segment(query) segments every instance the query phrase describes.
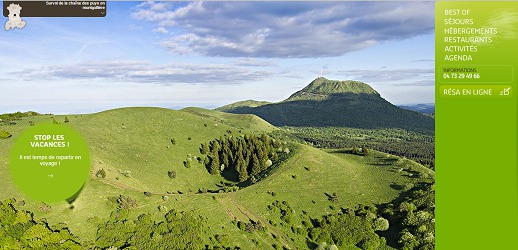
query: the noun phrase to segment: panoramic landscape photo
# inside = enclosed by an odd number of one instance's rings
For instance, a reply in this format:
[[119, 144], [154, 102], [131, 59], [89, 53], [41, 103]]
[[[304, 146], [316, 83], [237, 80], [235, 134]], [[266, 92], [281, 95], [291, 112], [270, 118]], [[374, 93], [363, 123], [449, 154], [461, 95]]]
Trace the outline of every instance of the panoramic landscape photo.
[[[435, 122], [434, 87], [434, 2], [155, 2], [107, 2], [108, 15], [104, 18], [26, 18], [26, 27], [0, 37], [0, 43], [8, 49], [1, 55], [0, 82], [2, 100], [0, 106], [0, 245], [10, 249], [423, 249], [435, 249]], [[24, 132], [44, 124], [74, 129], [87, 143], [91, 163], [87, 180], [79, 191], [66, 200], [55, 202], [37, 201], [23, 191], [13, 179], [10, 152]]]

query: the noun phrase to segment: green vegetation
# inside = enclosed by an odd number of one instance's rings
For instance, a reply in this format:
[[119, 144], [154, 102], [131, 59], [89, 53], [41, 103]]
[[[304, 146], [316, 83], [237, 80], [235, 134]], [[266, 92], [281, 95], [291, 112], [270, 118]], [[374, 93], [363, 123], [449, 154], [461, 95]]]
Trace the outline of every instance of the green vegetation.
[[[204, 249], [209, 245], [213, 248], [227, 248], [226, 244], [231, 244], [227, 237], [219, 235], [212, 237], [207, 236], [207, 220], [193, 211], [183, 212], [174, 210], [164, 211], [161, 218], [155, 219], [151, 214], [141, 214], [134, 220], [129, 217], [130, 212], [124, 208], [120, 208], [112, 212], [108, 221], [99, 224], [96, 235], [96, 239], [94, 244], [81, 243], [79, 239], [70, 233], [65, 224], [61, 223], [61, 228], [52, 228], [45, 222], [38, 222], [34, 220], [32, 213], [15, 209], [14, 204], [16, 200], [6, 200], [0, 203], [0, 245], [6, 249], [108, 249], [112, 248], [127, 249]], [[251, 228], [247, 225], [246, 230], [250, 232]], [[260, 228], [255, 223], [253, 228]]]
[[256, 107], [268, 104], [271, 104], [271, 102], [264, 101], [248, 100], [244, 100], [246, 101], [241, 101], [230, 104], [217, 108], [216, 110], [224, 112], [230, 112], [235, 109], [237, 108], [244, 107]]
[[[368, 156], [350, 154], [350, 149], [341, 150], [331, 149], [326, 152], [312, 147], [301, 145], [293, 148], [292, 156], [282, 163], [278, 171], [271, 174], [265, 182], [260, 182], [236, 193], [237, 199], [249, 209], [262, 216], [283, 235], [288, 239], [293, 238], [295, 242], [307, 242], [307, 234], [296, 232], [302, 230], [308, 230], [311, 226], [304, 226], [303, 221], [312, 221], [304, 217], [320, 220], [322, 216], [341, 211], [349, 207], [355, 207], [359, 204], [365, 204], [373, 208], [375, 204], [384, 204], [392, 202], [404, 191], [397, 186], [411, 183], [416, 186], [423, 182], [428, 183], [433, 181], [434, 174], [432, 170], [426, 168], [412, 161], [371, 150]], [[386, 219], [389, 223], [389, 231], [395, 224], [388, 217], [380, 213], [374, 213], [375, 217], [370, 221], [372, 230], [386, 239], [390, 246], [399, 246], [396, 238], [398, 233], [386, 235], [384, 229]], [[264, 201], [273, 201], [269, 204], [276, 203], [277, 199], [287, 203], [290, 209], [286, 207], [278, 210], [264, 205]], [[421, 173], [428, 173], [429, 178], [421, 178], [416, 174], [410, 177], [411, 173]], [[280, 218], [284, 214], [288, 214], [287, 218], [290, 224]], [[316, 244], [309, 248], [313, 249], [323, 242], [311, 241]], [[299, 248], [306, 248], [309, 246], [292, 243]], [[305, 169], [311, 166], [311, 172]], [[332, 244], [331, 240], [325, 242]], [[294, 174], [297, 178], [293, 179]]]
[[282, 102], [253, 107], [243, 106], [234, 108], [228, 112], [239, 114], [254, 114], [276, 126], [311, 127], [346, 127], [372, 129], [391, 128], [398, 128], [415, 131], [434, 131], [434, 119], [416, 112], [403, 109], [393, 105], [384, 99], [373, 89], [367, 84], [354, 81], [334, 81], [323, 78], [317, 78], [306, 87]]
[[314, 80], [308, 85], [301, 90], [296, 92], [289, 97], [288, 100], [322, 100], [327, 98], [331, 95], [336, 94], [362, 94], [379, 96], [378, 92], [368, 85], [362, 82], [349, 80], [347, 81], [341, 81], [329, 80], [323, 77], [319, 77]]
[[325, 148], [352, 148], [362, 146], [366, 146], [368, 148], [411, 159], [433, 169], [435, 165], [435, 140], [434, 133], [429, 133], [417, 132], [400, 129], [364, 129], [333, 127], [284, 127], [285, 131], [297, 137], [318, 147]]
[[320, 244], [314, 249], [317, 250], [338, 250], [338, 247], [335, 245], [329, 245], [325, 242], [324, 242]]
[[117, 210], [110, 215], [110, 220], [105, 223], [100, 225], [97, 234], [95, 245], [101, 249], [112, 248], [147, 249], [191, 249], [193, 250], [204, 249], [208, 239], [204, 239], [206, 234], [206, 220], [193, 212], [181, 212], [174, 210], [168, 211], [161, 220], [156, 220], [149, 214], [140, 214], [136, 220], [129, 219], [127, 210]]
[[250, 220], [249, 222], [237, 221], [238, 222], [234, 221], [234, 222], [239, 229], [247, 232], [250, 233], [257, 231], [266, 231], [266, 227], [262, 226], [260, 221], [256, 221]]
[[365, 208], [361, 207], [355, 211], [346, 208], [345, 213], [341, 213], [324, 216], [322, 219], [317, 222], [315, 227], [310, 230], [309, 235], [314, 242], [327, 242], [335, 244], [339, 249], [341, 248], [355, 246], [364, 249], [379, 249], [379, 247], [385, 245], [385, 239], [378, 236], [374, 231], [373, 224], [375, 213], [369, 211], [370, 207]]
[[[257, 116], [249, 114], [234, 114], [222, 112], [214, 110], [208, 110], [200, 108], [189, 107], [181, 110], [182, 112], [186, 112], [200, 117], [208, 121], [212, 122], [211, 126], [215, 126], [218, 124], [224, 124], [233, 128], [238, 129], [237, 133], [246, 132], [252, 132], [267, 133], [278, 129], [264, 120]], [[204, 123], [203, 126], [208, 127], [208, 123]]]
[[[215, 122], [209, 119], [185, 112], [156, 108], [129, 108], [112, 110], [86, 116], [68, 123], [84, 136], [92, 150], [92, 156], [95, 160], [93, 168], [106, 170], [105, 183], [118, 187], [124, 186], [137, 191], [164, 194], [169, 191], [180, 191], [197, 190], [201, 188], [213, 189], [225, 178], [207, 175], [203, 164], [198, 163], [196, 153], [201, 142], [209, 141], [227, 134], [226, 130], [231, 130], [234, 134], [239, 134], [237, 129], [221, 124], [214, 126]], [[176, 178], [170, 178], [168, 172], [175, 173]], [[204, 123], [210, 123], [209, 127], [203, 127]]]
[[138, 207], [138, 201], [133, 198], [128, 196], [122, 195], [117, 196], [119, 197], [109, 197], [108, 199], [111, 204], [115, 205], [115, 208], [120, 209], [128, 210], [134, 208]]
[[0, 138], [2, 139], [6, 139], [12, 137], [12, 135], [8, 132], [4, 130], [0, 130]]
[[274, 217], [279, 216], [280, 221], [278, 226], [276, 221], [270, 220], [270, 224], [286, 229], [301, 239], [309, 243], [316, 249], [354, 249], [358, 248], [363, 249], [383, 249], [387, 248], [385, 238], [378, 235], [375, 231], [386, 231], [389, 227], [389, 221], [377, 215], [377, 208], [373, 206], [368, 206], [358, 205], [356, 209], [346, 208], [342, 208], [337, 212], [333, 212], [318, 218], [312, 218], [303, 210], [301, 212], [294, 210], [288, 201], [276, 201], [266, 207]]
[[20, 119], [25, 117], [36, 116], [40, 115], [39, 113], [31, 111], [27, 111], [29, 112], [23, 112], [9, 113], [1, 114], [0, 117], [0, 121], [4, 122], [7, 121], [20, 120]]
[[387, 231], [387, 235], [395, 236], [392, 241], [398, 241], [392, 243], [403, 249], [426, 249], [428, 250], [435, 249], [435, 184], [427, 184], [411, 190], [392, 202], [381, 206], [381, 214], [389, 220], [391, 225], [395, 225], [394, 229]]
[[[174, 250], [177, 241], [190, 242], [198, 249], [316, 249], [356, 249], [379, 243], [381, 249], [403, 248], [426, 249], [434, 235], [433, 224], [428, 224], [434, 216], [433, 208], [420, 205], [430, 195], [420, 196], [415, 192], [434, 183], [435, 173], [414, 161], [378, 151], [371, 145], [377, 138], [362, 140], [341, 149], [324, 149], [298, 143], [299, 139], [294, 136], [294, 128], [279, 130], [254, 115], [239, 115], [194, 108], [178, 111], [154, 108], [125, 108], [87, 115], [67, 115], [71, 122], [61, 124], [72, 127], [85, 137], [91, 151], [92, 163], [90, 179], [74, 201], [46, 204], [30, 200], [17, 190], [8, 173], [8, 150], [0, 150], [0, 181], [3, 185], [0, 199], [15, 198], [26, 203], [17, 205], [33, 212], [35, 218], [45, 218], [46, 224], [54, 231], [69, 228], [73, 239], [85, 249], [106, 248], [153, 249], [162, 245]], [[40, 115], [20, 118], [15, 125], [9, 126], [9, 131], [15, 138], [31, 124], [52, 123], [53, 119], [64, 121], [65, 116]], [[232, 141], [242, 146], [243, 156], [250, 155], [246, 169], [248, 176], [246, 181], [239, 183], [239, 172], [227, 172], [237, 154], [232, 149]], [[329, 216], [334, 216], [361, 229], [358, 234], [353, 234], [344, 239], [337, 238], [327, 230], [341, 226]], [[207, 174], [207, 165], [214, 156], [214, 145], [216, 140], [222, 150], [218, 150], [219, 174]], [[353, 146], [368, 146], [368, 155], [352, 154]], [[9, 150], [14, 140], [0, 140], [0, 148]], [[252, 185], [254, 173], [261, 179]], [[183, 166], [184, 161], [189, 161], [190, 169]], [[272, 149], [280, 159], [274, 160]], [[262, 151], [267, 154], [268, 158], [260, 157]], [[320, 229], [322, 237], [315, 236]], [[230, 163], [221, 168], [227, 159]], [[223, 149], [228, 142], [229, 150]], [[347, 235], [346, 227], [342, 232]]]
[[96, 172], [96, 177], [101, 178], [105, 178], [106, 176], [106, 171], [103, 169], [101, 169]]
[[[20, 112], [10, 113], [0, 114], [0, 126], [13, 126], [17, 125], [18, 122], [22, 120], [22, 118], [38, 116], [40, 116], [41, 115], [37, 113], [32, 111], [27, 111], [29, 112]], [[8, 138], [10, 137], [5, 130], [0, 130], [0, 138]], [[29, 124], [33, 124], [33, 120], [32, 122], [30, 119]]]
[[71, 234], [68, 229], [64, 228], [59, 229], [50, 227], [46, 222], [38, 222], [34, 220], [32, 213], [25, 211], [18, 210], [14, 207], [15, 199], [0, 202], [0, 245], [4, 249], [83, 249], [79, 243], [79, 239]]
[[354, 154], [358, 155], [367, 156], [369, 153], [369, 149], [366, 147], [365, 146], [359, 147], [354, 146], [351, 150], [351, 153]]
[[204, 142], [200, 148], [200, 153], [207, 154], [207, 159], [206, 166], [211, 175], [221, 174], [230, 180], [238, 182], [243, 182], [249, 179], [258, 180], [259, 174], [267, 170], [279, 158], [275, 149], [280, 147], [280, 143], [267, 136], [265, 133], [260, 136], [248, 135], [241, 137], [231, 137], [221, 138], [210, 142], [208, 146]]

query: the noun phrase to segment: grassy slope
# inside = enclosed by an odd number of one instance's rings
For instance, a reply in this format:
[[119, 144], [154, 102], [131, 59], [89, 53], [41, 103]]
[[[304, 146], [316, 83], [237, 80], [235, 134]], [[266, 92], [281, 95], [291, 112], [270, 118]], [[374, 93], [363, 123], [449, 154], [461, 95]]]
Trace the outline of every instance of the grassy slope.
[[10, 197], [9, 195], [18, 193], [16, 188], [11, 178], [10, 177], [10, 173], [7, 167], [9, 162], [9, 150], [12, 144], [16, 139], [19, 134], [25, 129], [29, 128], [29, 121], [35, 122], [36, 124], [45, 123], [49, 123], [53, 121], [49, 116], [30, 116], [32, 117], [27, 117], [20, 120], [14, 121], [18, 124], [14, 125], [1, 125], [0, 130], [6, 130], [14, 136], [8, 139], [0, 139], [0, 180], [1, 186], [0, 199]]
[[215, 109], [216, 110], [224, 112], [228, 112], [236, 108], [241, 107], [256, 107], [268, 104], [272, 103], [271, 102], [263, 101], [250, 100], [246, 100], [244, 101], [240, 101], [223, 106]]
[[[131, 108], [106, 111], [86, 117], [70, 124], [82, 134], [89, 143], [94, 160], [94, 170], [104, 168], [108, 172], [105, 180], [116, 185], [125, 185], [140, 190], [156, 193], [165, 193], [169, 191], [179, 191], [186, 192], [190, 189], [195, 191], [201, 188], [215, 188], [214, 184], [224, 179], [213, 176], [205, 176], [206, 172], [205, 168], [193, 158], [200, 155], [198, 150], [200, 143], [222, 136], [230, 129], [237, 134], [237, 130], [225, 125], [201, 117], [186, 113], [167, 109], [149, 108]], [[191, 168], [184, 168], [183, 162], [190, 153], [193, 159]], [[177, 172], [177, 179], [170, 179], [167, 174], [171, 169]], [[131, 171], [131, 178], [124, 177], [118, 170]], [[175, 138], [176, 144], [171, 144], [171, 138]]]
[[[366, 157], [342, 153], [340, 150], [332, 150], [328, 153], [318, 149], [301, 145], [279, 171], [275, 173], [266, 180], [235, 194], [238, 201], [265, 218], [280, 222], [277, 215], [272, 215], [266, 206], [277, 200], [282, 201], [286, 200], [300, 214], [303, 209], [313, 218], [336, 211], [341, 207], [354, 207], [359, 204], [369, 205], [389, 202], [398, 195], [400, 191], [394, 188], [394, 185], [403, 185], [407, 183], [416, 183], [422, 181], [432, 181], [434, 177], [434, 172], [414, 162], [407, 160], [398, 161], [397, 157], [375, 152]], [[409, 177], [407, 171], [397, 172], [398, 168], [410, 168], [416, 172], [424, 172], [429, 174], [430, 178], [424, 179]], [[305, 243], [286, 227], [279, 227], [282, 232], [295, 240], [294, 244], [298, 247], [304, 247]], [[335, 191], [340, 200], [335, 203], [329, 202], [325, 193], [331, 194]], [[273, 198], [267, 191], [274, 191], [277, 195]], [[309, 172], [303, 167], [311, 167]], [[334, 206], [335, 210], [331, 209], [330, 205]]]
[[277, 128], [265, 121], [259, 117], [251, 114], [238, 115], [219, 111], [215, 110], [209, 110], [200, 108], [192, 107], [188, 107], [190, 108], [185, 108], [179, 111], [187, 112], [213, 121], [222, 123], [233, 127], [251, 132], [271, 132]]
[[[352, 207], [358, 204], [377, 204], [387, 202], [394, 198], [400, 192], [390, 186], [394, 183], [398, 184], [415, 183], [424, 180], [417, 178], [410, 178], [407, 171], [398, 172], [396, 169], [410, 166], [419, 172], [423, 171], [429, 173], [433, 178], [434, 172], [408, 159], [398, 163], [397, 157], [375, 152], [366, 157], [342, 153], [338, 150], [333, 150], [329, 153], [309, 146], [301, 146], [301, 148], [295, 151], [295, 155], [286, 162], [281, 169], [275, 173], [266, 181], [261, 182], [239, 193], [241, 199], [251, 201], [247, 204], [254, 204], [253, 200], [258, 197], [248, 194], [256, 193], [262, 196], [269, 196], [266, 191], [274, 191], [278, 194], [274, 199], [286, 200], [295, 206], [305, 210], [311, 215], [315, 215], [325, 211], [331, 203], [327, 203], [327, 197], [324, 193], [331, 194], [336, 191], [340, 199], [336, 206]], [[310, 171], [305, 170], [306, 166], [311, 167]], [[312, 200], [316, 200], [316, 204], [311, 204]], [[305, 198], [300, 197], [303, 193]], [[297, 176], [294, 180], [293, 175]]]
[[[163, 204], [170, 208], [187, 209], [198, 209], [202, 214], [206, 214], [211, 225], [218, 225], [213, 232], [222, 233], [218, 228], [226, 225], [227, 229], [243, 239], [240, 244], [247, 246], [250, 239], [240, 235], [239, 230], [231, 224], [223, 205], [208, 195], [196, 195], [188, 190], [195, 192], [200, 188], [216, 188], [215, 184], [225, 180], [221, 177], [209, 175], [204, 167], [194, 159], [192, 168], [185, 168], [182, 163], [190, 153], [193, 157], [200, 155], [198, 149], [201, 142], [209, 141], [224, 135], [229, 130], [238, 135], [238, 128], [244, 132], [270, 131], [275, 128], [254, 115], [233, 115], [200, 109], [191, 109], [184, 112], [157, 108], [132, 108], [112, 110], [90, 115], [75, 116], [69, 115], [69, 125], [82, 134], [90, 146], [93, 162], [91, 178], [79, 197], [74, 203], [74, 210], [66, 202], [50, 203], [52, 209], [48, 212], [40, 211], [41, 202], [32, 202], [17, 190], [8, 174], [8, 150], [1, 150], [0, 180], [3, 185], [0, 199], [15, 197], [28, 201], [23, 209], [34, 211], [37, 216], [47, 218], [51, 224], [66, 222], [73, 232], [85, 239], [93, 241], [96, 227], [96, 217], [102, 220], [108, 216], [112, 209], [107, 203], [107, 197], [125, 194], [137, 199], [140, 206], [135, 211], [135, 215], [146, 212], [156, 213], [158, 205]], [[13, 134], [13, 138], [0, 141], [1, 149], [8, 149], [22, 130], [29, 127], [29, 119], [37, 124], [53, 122], [50, 116], [26, 117], [16, 125], [3, 128]], [[107, 172], [106, 180], [95, 178], [95, 172], [103, 167]], [[173, 195], [165, 201], [160, 197], [168, 192], [182, 191], [185, 195]], [[178, 173], [176, 179], [170, 179], [167, 175], [168, 170], [174, 170]], [[143, 195], [144, 190], [158, 194], [148, 198]], [[131, 178], [124, 177], [119, 171], [131, 171]], [[64, 120], [64, 116], [55, 116], [60, 123]], [[176, 144], [172, 145], [170, 138], [175, 138]], [[223, 123], [235, 124], [237, 129]], [[189, 112], [196, 111], [196, 115]]]
[[[359, 203], [366, 204], [388, 202], [400, 192], [390, 185], [424, 180], [406, 176], [407, 172], [398, 172], [394, 170], [410, 165], [415, 172], [426, 171], [433, 177], [433, 172], [407, 160], [399, 161], [394, 157], [375, 152], [367, 157], [344, 154], [337, 151], [327, 152], [307, 146], [300, 145], [298, 149], [292, 149], [292, 157], [267, 179], [236, 193], [228, 194], [208, 194], [198, 195], [187, 191], [204, 187], [211, 188], [223, 178], [209, 175], [201, 164], [195, 163], [189, 170], [181, 165], [187, 154], [197, 155], [200, 142], [208, 141], [223, 135], [229, 129], [236, 135], [238, 129], [223, 124], [235, 124], [246, 132], [273, 129], [270, 125], [252, 116], [229, 115], [220, 112], [197, 109], [179, 111], [151, 108], [131, 108], [114, 110], [83, 116], [68, 116], [71, 121], [69, 125], [78, 130], [90, 144], [93, 161], [92, 174], [96, 169], [103, 168], [109, 172], [106, 179], [91, 178], [71, 210], [66, 202], [49, 204], [53, 207], [49, 212], [39, 211], [41, 203], [28, 200], [24, 208], [35, 212], [37, 218], [46, 217], [51, 224], [66, 222], [73, 232], [86, 240], [94, 240], [96, 223], [109, 215], [111, 209], [107, 202], [107, 197], [125, 194], [137, 199], [139, 204], [133, 215], [149, 212], [160, 216], [156, 206], [161, 205], [182, 210], [195, 209], [206, 217], [212, 234], [228, 234], [233, 243], [247, 249], [257, 248], [250, 240], [255, 239], [263, 247], [274, 242], [294, 248], [306, 248], [306, 243], [286, 227], [269, 225], [268, 233], [258, 232], [246, 234], [230, 223], [235, 218], [243, 220], [279, 221], [278, 215], [271, 214], [265, 207], [276, 200], [287, 200], [298, 213], [304, 209], [312, 218], [331, 212], [329, 205], [351, 207]], [[12, 197], [26, 199], [15, 188], [10, 180], [7, 169], [8, 150], [1, 150], [0, 155], [0, 180], [2, 184], [0, 199]], [[26, 118], [17, 125], [5, 127], [15, 137], [0, 141], [1, 149], [8, 149], [21, 130], [28, 125], [29, 118], [37, 123], [53, 121], [47, 116]], [[338, 194], [340, 202], [333, 204], [328, 201], [325, 192]], [[164, 201], [161, 196], [167, 191], [184, 191], [183, 195], [171, 195]], [[177, 178], [173, 180], [167, 177], [167, 170], [177, 170]], [[131, 171], [131, 178], [126, 178], [119, 173], [118, 169]], [[158, 194], [147, 198], [142, 191], [150, 191]], [[175, 137], [176, 145], [171, 144], [170, 137]], [[273, 197], [266, 191], [274, 191], [277, 195]], [[274, 240], [272, 234], [283, 236]], [[311, 167], [311, 171], [304, 170], [305, 165]], [[60, 122], [64, 117], [57, 117]], [[254, 124], [247, 126], [247, 121]], [[298, 176], [293, 180], [292, 175]]]

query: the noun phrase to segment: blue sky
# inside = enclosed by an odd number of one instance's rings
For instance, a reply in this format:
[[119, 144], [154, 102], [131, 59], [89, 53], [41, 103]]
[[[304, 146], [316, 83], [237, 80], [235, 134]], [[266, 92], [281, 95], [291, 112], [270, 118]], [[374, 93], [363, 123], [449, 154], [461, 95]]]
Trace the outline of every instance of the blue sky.
[[0, 113], [31, 110], [46, 113], [85, 113], [126, 106], [158, 106], [175, 108], [189, 106], [197, 106], [210, 108], [245, 99], [281, 101], [319, 76], [322, 69], [325, 78], [339, 80], [358, 80], [370, 84], [386, 99], [394, 104], [434, 103], [434, 2], [428, 2], [219, 2], [108, 2], [106, 18], [23, 18], [28, 23], [24, 29], [4, 32], [0, 37], [0, 56]]

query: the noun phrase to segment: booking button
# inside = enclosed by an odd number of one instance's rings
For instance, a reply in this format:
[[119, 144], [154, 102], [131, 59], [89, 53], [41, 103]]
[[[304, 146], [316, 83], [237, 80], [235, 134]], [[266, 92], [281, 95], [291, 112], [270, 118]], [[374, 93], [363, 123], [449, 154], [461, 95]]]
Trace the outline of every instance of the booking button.
[[503, 98], [507, 98], [512, 96], [512, 86], [508, 85], [444, 85], [440, 87], [440, 91], [439, 96], [445, 98], [467, 98], [488, 99]]

